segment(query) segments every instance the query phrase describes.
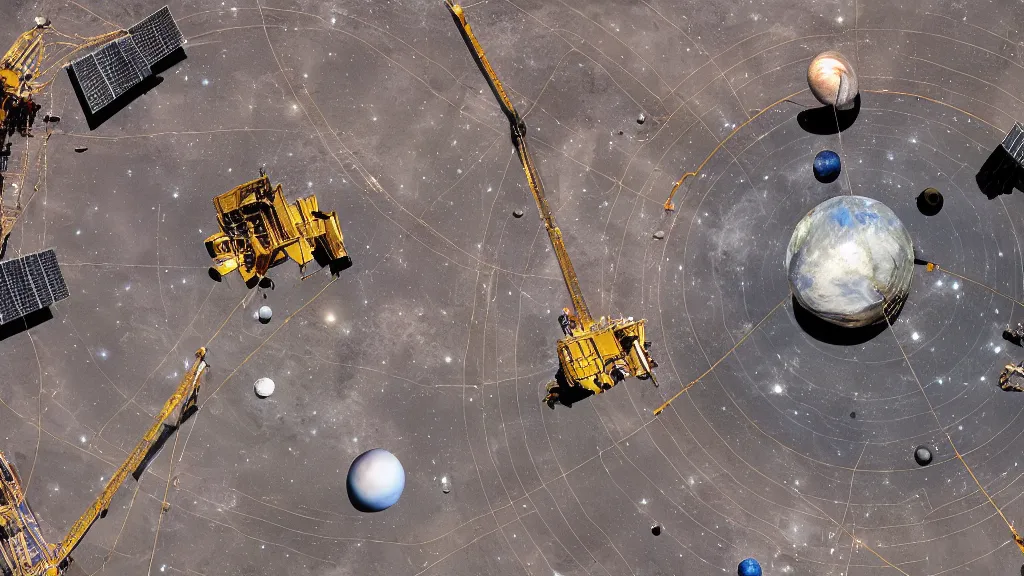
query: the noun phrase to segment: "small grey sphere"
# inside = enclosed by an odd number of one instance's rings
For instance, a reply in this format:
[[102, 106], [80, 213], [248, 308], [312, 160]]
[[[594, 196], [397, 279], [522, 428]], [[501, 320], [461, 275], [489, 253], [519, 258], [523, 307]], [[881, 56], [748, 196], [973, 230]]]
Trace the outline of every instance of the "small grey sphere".
[[862, 327], [893, 318], [899, 311], [908, 296], [914, 268], [914, 251], [911, 237], [895, 213], [881, 202], [861, 196], [839, 196], [825, 201], [814, 208], [796, 225], [787, 250], [786, 266], [793, 295], [802, 307], [823, 320], [844, 327]]
[[923, 445], [916, 448], [914, 457], [917, 463], [922, 466], [928, 465], [932, 460], [933, 456], [931, 450]]
[[264, 305], [259, 308], [258, 313], [258, 318], [261, 323], [265, 324], [269, 322], [272, 318], [272, 310], [270, 306]]
[[808, 84], [812, 93], [822, 104], [835, 106], [837, 110], [846, 110], [852, 108], [858, 92], [858, 86], [857, 77], [851, 64], [843, 55], [836, 51], [827, 51], [819, 54], [811, 60], [808, 70]]

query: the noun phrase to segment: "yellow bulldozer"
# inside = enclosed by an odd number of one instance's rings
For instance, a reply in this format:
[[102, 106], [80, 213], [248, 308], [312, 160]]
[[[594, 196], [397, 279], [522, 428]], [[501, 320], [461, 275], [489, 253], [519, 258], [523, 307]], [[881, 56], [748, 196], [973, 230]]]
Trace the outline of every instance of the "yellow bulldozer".
[[336, 213], [327, 214], [320, 211], [315, 194], [300, 199], [290, 206], [285, 199], [281, 184], [272, 187], [264, 170], [260, 168], [260, 177], [218, 196], [213, 200], [221, 230], [206, 239], [205, 246], [214, 263], [210, 273], [216, 280], [237, 269], [248, 287], [253, 288], [264, 278], [271, 267], [289, 258], [299, 264], [301, 272], [313, 260], [322, 266], [329, 266], [333, 275], [351, 265], [351, 260], [345, 248], [343, 236]]
[[560, 367], [553, 382], [549, 383], [544, 401], [552, 409], [556, 403], [569, 404], [583, 396], [602, 393], [631, 375], [657, 383], [652, 368], [657, 366], [649, 353], [650, 343], [645, 339], [645, 319], [603, 317], [595, 321], [590, 314], [560, 231], [550, 210], [541, 180], [527, 145], [525, 123], [516, 110], [467, 22], [462, 7], [447, 0], [446, 4], [474, 60], [484, 76], [499, 105], [509, 122], [512, 139], [559, 265], [573, 308], [565, 308], [559, 319], [565, 337], [557, 342], [557, 351]]
[[[197, 398], [203, 372], [208, 367], [205, 361], [206, 349], [202, 348], [196, 352], [196, 359], [184, 376], [175, 392], [166, 402], [152, 425], [119, 468], [113, 474], [96, 500], [82, 516], [74, 523], [66, 536], [59, 544], [51, 545], [44, 540], [38, 520], [27, 501], [24, 487], [14, 466], [0, 451], [0, 576], [62, 576], [72, 563], [71, 554], [96, 520], [105, 516], [109, 506], [119, 487], [132, 475], [138, 479], [153, 456], [153, 451], [191, 415], [197, 410]], [[180, 413], [172, 426], [164, 423], [180, 405]], [[162, 513], [170, 506], [165, 502], [162, 507]]]

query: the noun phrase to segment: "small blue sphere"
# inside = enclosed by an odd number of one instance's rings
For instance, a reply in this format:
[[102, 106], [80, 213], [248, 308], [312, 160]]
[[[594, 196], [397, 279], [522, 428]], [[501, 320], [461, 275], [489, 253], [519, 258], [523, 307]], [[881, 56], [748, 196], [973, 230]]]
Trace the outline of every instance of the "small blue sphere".
[[813, 162], [813, 171], [816, 179], [823, 182], [831, 182], [838, 178], [841, 171], [841, 163], [839, 155], [833, 151], [829, 150], [823, 150], [816, 155]]
[[762, 570], [758, 561], [752, 558], [746, 558], [738, 565], [738, 576], [762, 576]]
[[397, 503], [404, 489], [405, 483], [405, 474], [403, 466], [395, 456], [386, 450], [377, 448], [363, 453], [354, 460], [350, 468], [347, 479], [347, 490], [351, 502], [358, 510], [366, 512], [376, 512], [384, 510]]

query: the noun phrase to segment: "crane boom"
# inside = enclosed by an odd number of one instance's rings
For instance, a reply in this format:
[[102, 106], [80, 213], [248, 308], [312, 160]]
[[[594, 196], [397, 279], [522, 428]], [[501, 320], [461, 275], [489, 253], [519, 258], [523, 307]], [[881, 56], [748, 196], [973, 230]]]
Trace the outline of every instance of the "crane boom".
[[529, 185], [554, 251], [579, 324], [585, 330], [589, 329], [594, 323], [586, 303], [576, 274], [566, 249], [562, 235], [549, 208], [542, 183], [528, 148], [526, 138], [527, 127], [524, 121], [519, 115], [486, 57], [485, 53], [466, 20], [462, 7], [449, 0], [444, 1], [459, 29], [461, 34], [475, 61], [485, 78], [501, 109], [509, 121], [512, 141], [515, 146]]
[[166, 402], [155, 418], [154, 423], [130, 453], [128, 457], [112, 476], [97, 499], [90, 507], [74, 524], [64, 539], [55, 550], [55, 565], [60, 566], [68, 559], [71, 553], [97, 518], [104, 516], [113, 497], [121, 485], [145, 460], [154, 442], [159, 436], [165, 421], [180, 403], [181, 407], [176, 426], [180, 424], [195, 407], [201, 374], [207, 366], [205, 360], [206, 348], [200, 348], [196, 353], [196, 360], [184, 376], [176, 391]]

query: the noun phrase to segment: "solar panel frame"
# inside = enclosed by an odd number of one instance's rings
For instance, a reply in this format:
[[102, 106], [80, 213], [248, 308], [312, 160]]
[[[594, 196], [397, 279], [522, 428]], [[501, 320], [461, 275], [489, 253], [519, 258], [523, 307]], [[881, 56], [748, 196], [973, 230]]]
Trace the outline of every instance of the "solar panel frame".
[[8, 288], [5, 274], [0, 266], [0, 325], [4, 324], [22, 316], [14, 301], [13, 296]]
[[1016, 160], [1019, 164], [1024, 165], [1024, 127], [1021, 123], [1017, 122], [1006, 136], [1002, 144], [1007, 153]]
[[39, 302], [39, 308], [47, 307], [53, 303], [53, 297], [46, 281], [45, 274], [39, 262], [38, 254], [30, 254], [22, 259], [25, 268], [31, 281], [36, 296]]
[[7, 284], [11, 292], [15, 305], [22, 316], [40, 308], [40, 303], [22, 259], [4, 262], [2, 267]]
[[70, 296], [69, 292], [58, 265], [56, 255], [52, 248], [42, 252], [30, 254], [17, 259], [0, 262], [0, 324], [5, 324], [47, 307]]
[[47, 280], [47, 284], [55, 302], [68, 298], [70, 293], [64, 279], [58, 263], [55, 251], [51, 248], [37, 254], [41, 265]]

